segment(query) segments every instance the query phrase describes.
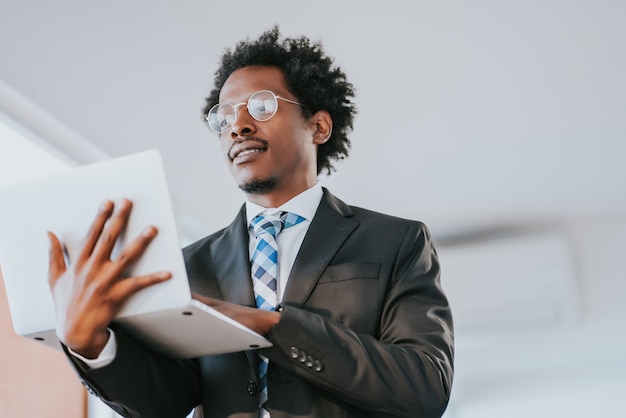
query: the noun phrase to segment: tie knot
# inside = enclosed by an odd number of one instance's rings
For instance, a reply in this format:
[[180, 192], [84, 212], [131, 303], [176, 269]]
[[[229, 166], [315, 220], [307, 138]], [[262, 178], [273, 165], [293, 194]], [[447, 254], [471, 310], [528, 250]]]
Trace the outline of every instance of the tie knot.
[[268, 214], [260, 214], [251, 221], [251, 226], [254, 230], [256, 236], [266, 233], [276, 237], [282, 230], [295, 225], [305, 220], [305, 218], [293, 213], [283, 211], [279, 213], [270, 215]]
[[269, 234], [275, 237], [278, 235], [283, 228], [283, 222], [277, 215], [272, 215], [260, 214], [251, 221], [251, 225], [257, 237], [263, 234]]

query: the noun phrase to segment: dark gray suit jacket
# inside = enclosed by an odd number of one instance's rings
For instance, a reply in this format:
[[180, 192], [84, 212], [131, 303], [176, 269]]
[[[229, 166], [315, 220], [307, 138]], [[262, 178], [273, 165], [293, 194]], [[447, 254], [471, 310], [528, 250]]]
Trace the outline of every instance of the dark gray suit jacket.
[[[440, 285], [438, 260], [427, 229], [423, 224], [348, 206], [324, 189], [324, 195], [294, 264], [284, 297], [281, 321], [267, 334], [274, 347], [260, 351], [270, 359], [268, 380], [272, 418], [295, 417], [345, 418], [390, 417], [441, 417], [450, 396], [453, 371], [453, 334], [450, 308]], [[189, 361], [173, 361], [146, 350], [122, 329], [116, 328], [119, 352], [111, 365], [91, 371], [75, 359], [71, 359], [88, 388], [125, 417], [184, 417], [195, 405], [202, 404], [205, 417], [258, 417], [257, 352], [234, 353], [207, 357]], [[194, 292], [248, 306], [255, 306], [251, 282], [246, 219], [243, 207], [231, 225], [185, 248], [184, 253], [191, 286]]]

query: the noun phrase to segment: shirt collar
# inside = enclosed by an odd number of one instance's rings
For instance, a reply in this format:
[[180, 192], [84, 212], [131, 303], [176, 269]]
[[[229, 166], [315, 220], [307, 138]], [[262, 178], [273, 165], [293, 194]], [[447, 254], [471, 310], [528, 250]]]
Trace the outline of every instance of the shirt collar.
[[317, 183], [315, 185], [297, 195], [279, 207], [277, 208], [266, 208], [247, 200], [246, 203], [246, 213], [248, 225], [255, 217], [261, 213], [275, 213], [279, 211], [285, 211], [293, 213], [305, 218], [307, 220], [312, 220], [318, 207], [323, 195], [321, 184]]

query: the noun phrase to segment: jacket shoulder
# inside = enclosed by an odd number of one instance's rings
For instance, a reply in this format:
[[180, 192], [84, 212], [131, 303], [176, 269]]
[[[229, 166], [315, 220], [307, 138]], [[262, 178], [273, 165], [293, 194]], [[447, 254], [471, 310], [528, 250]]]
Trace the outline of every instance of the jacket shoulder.
[[326, 189], [324, 189], [324, 196], [322, 203], [327, 205], [333, 210], [339, 213], [347, 218], [351, 218], [358, 222], [371, 222], [392, 225], [403, 225], [405, 226], [412, 225], [421, 229], [427, 229], [426, 225], [420, 221], [404, 218], [357, 206], [348, 205], [343, 201], [335, 196]]
[[195, 253], [202, 252], [211, 245], [211, 243], [223, 236], [228, 228], [222, 228], [222, 229], [200, 239], [182, 248], [183, 253], [186, 257]]

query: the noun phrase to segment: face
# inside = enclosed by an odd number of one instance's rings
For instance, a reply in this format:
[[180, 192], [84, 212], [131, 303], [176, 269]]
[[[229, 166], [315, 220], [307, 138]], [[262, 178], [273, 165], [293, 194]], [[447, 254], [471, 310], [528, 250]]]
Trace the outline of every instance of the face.
[[[247, 194], [249, 199], [264, 206], [277, 206], [310, 187], [317, 181], [317, 169], [316, 164], [317, 146], [324, 142], [317, 133], [315, 117], [304, 119], [301, 106], [278, 99], [278, 111], [270, 120], [260, 122], [251, 117], [245, 105], [238, 107], [236, 118], [231, 128], [220, 135], [221, 148], [230, 172], [241, 189]], [[220, 104], [228, 103], [234, 105], [247, 102], [251, 95], [260, 90], [270, 90], [278, 96], [294, 101], [298, 100], [287, 89], [282, 71], [274, 67], [258, 67], [244, 67], [232, 73], [223, 86], [220, 95]]]

